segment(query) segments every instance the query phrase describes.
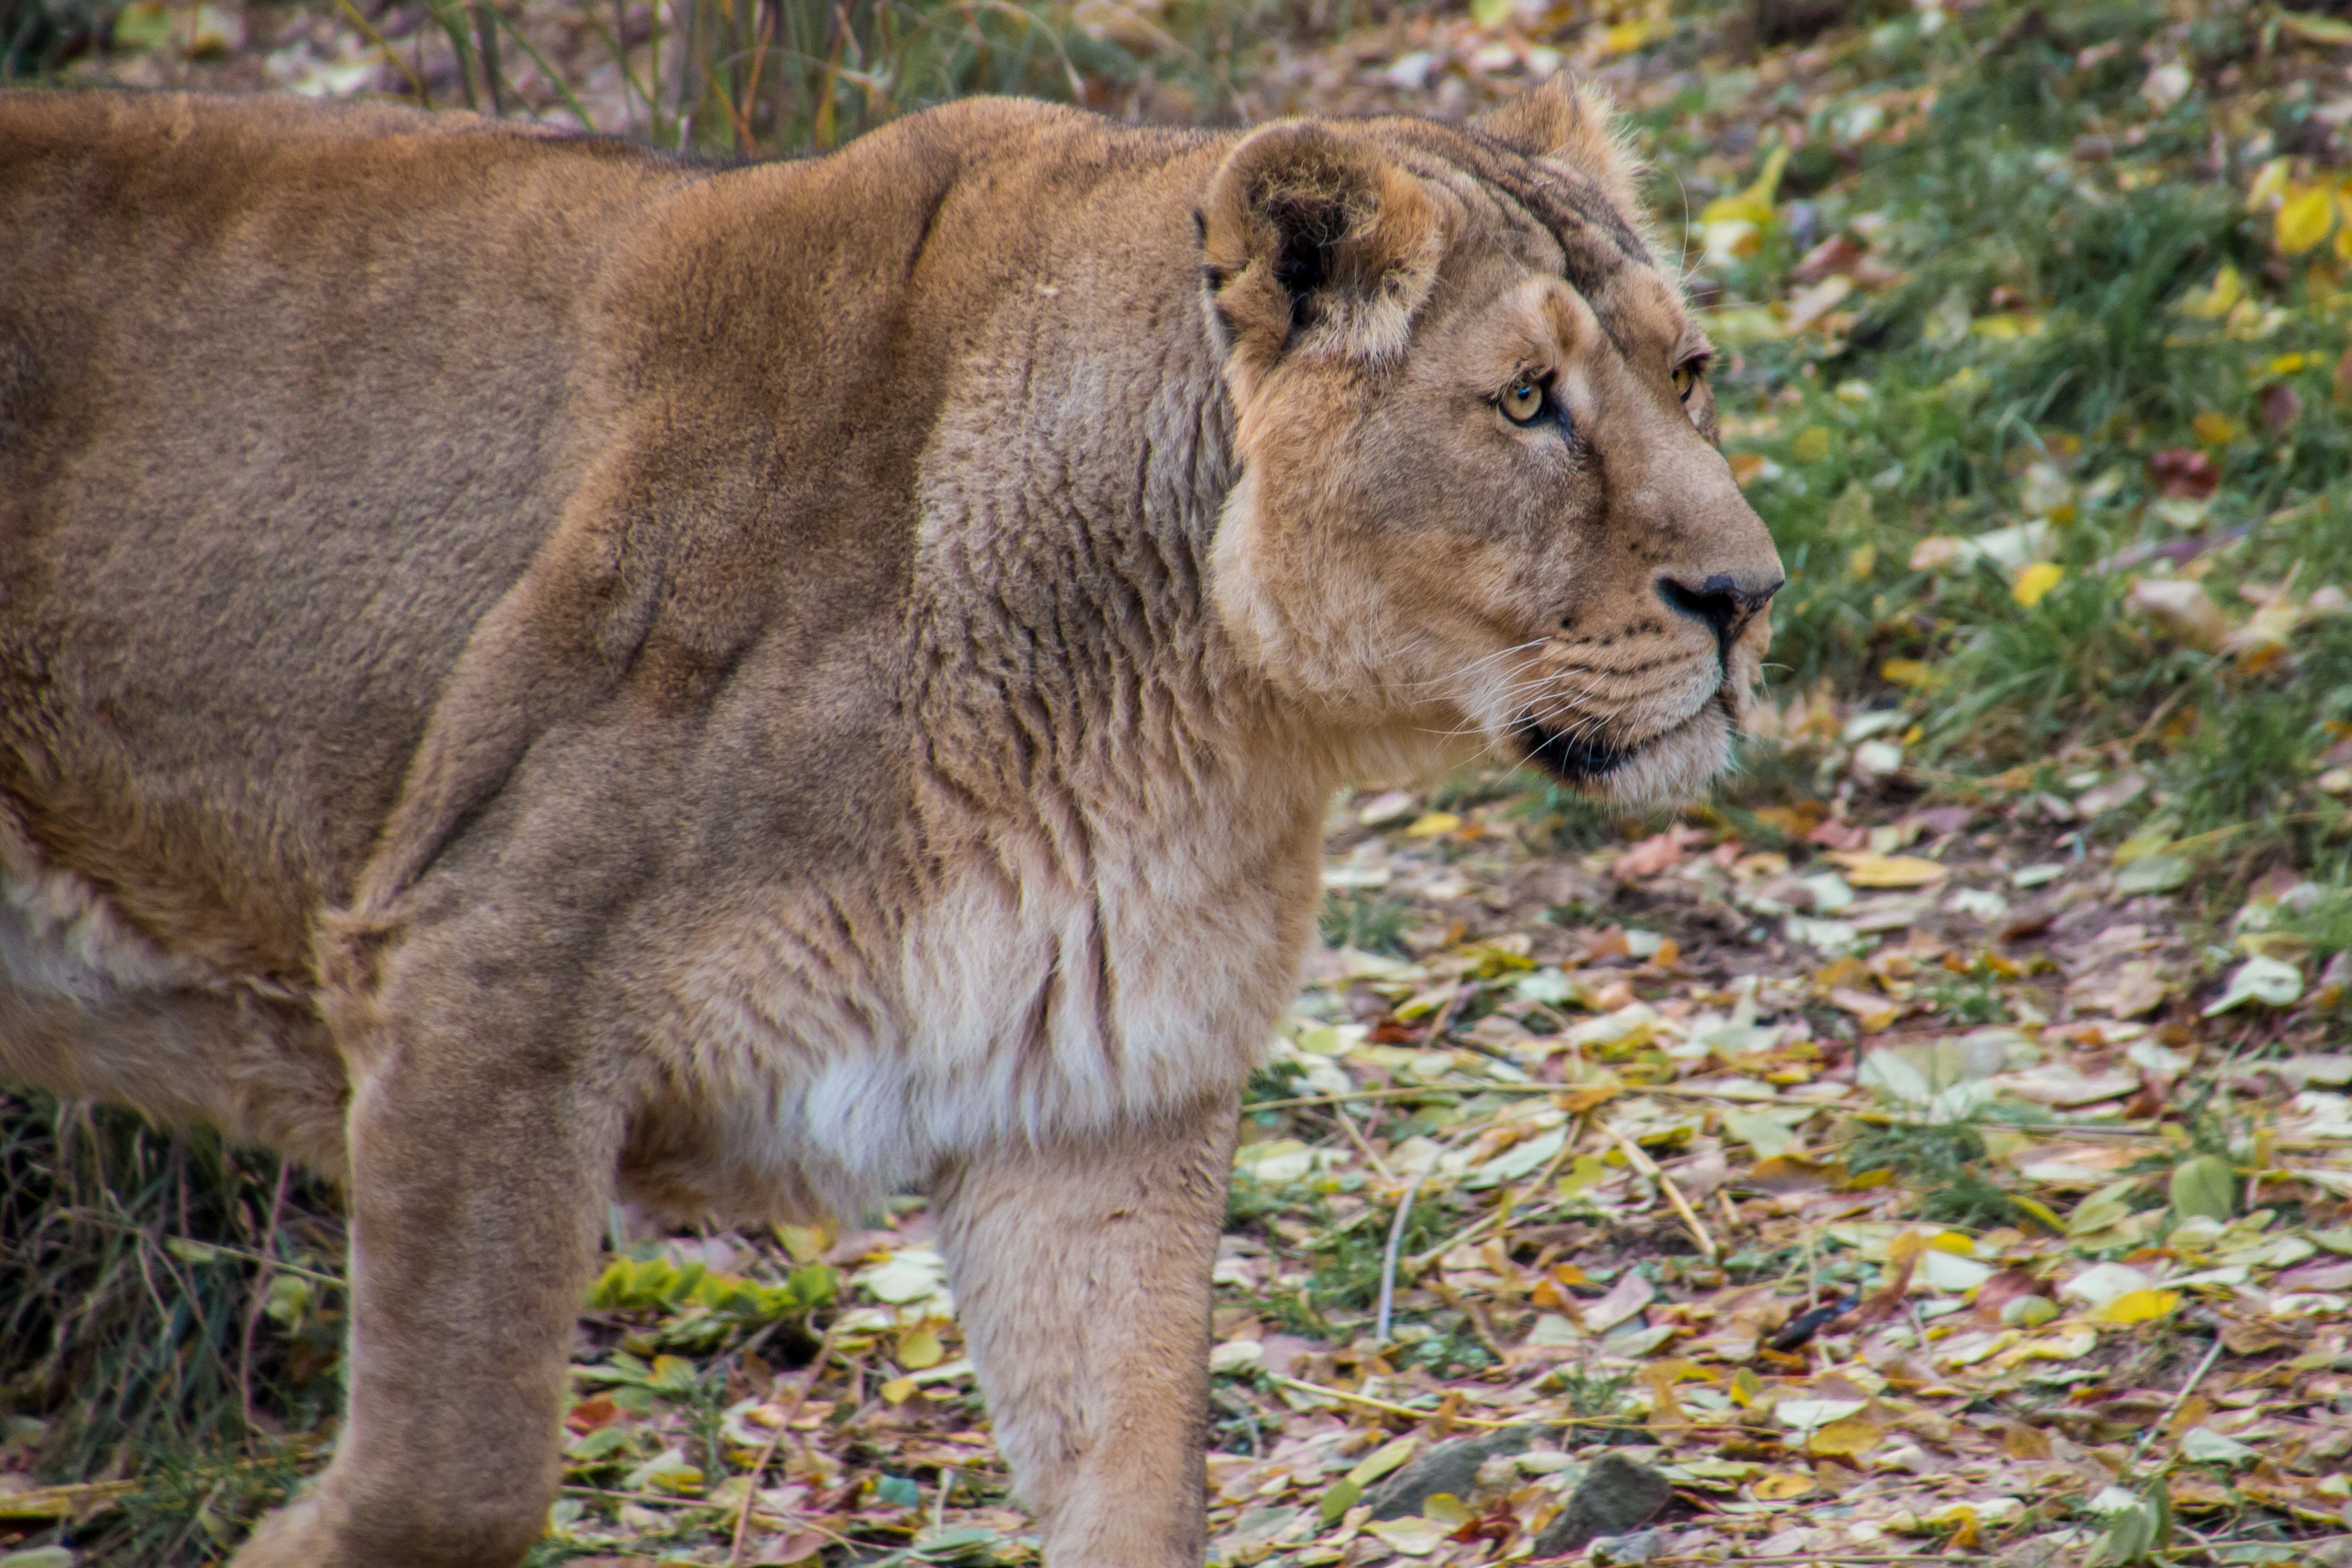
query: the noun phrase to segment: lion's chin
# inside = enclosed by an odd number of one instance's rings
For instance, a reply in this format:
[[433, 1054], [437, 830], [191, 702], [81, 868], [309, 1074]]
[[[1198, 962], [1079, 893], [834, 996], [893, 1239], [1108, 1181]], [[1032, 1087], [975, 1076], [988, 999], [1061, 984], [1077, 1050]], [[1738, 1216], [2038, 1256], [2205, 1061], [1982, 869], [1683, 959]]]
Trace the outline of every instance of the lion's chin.
[[1592, 798], [1612, 805], [1642, 807], [1687, 799], [1698, 793], [1728, 763], [1735, 725], [1719, 693], [1677, 724], [1633, 745], [1621, 746], [1553, 729], [1529, 715], [1522, 716], [1513, 734], [1526, 762]]

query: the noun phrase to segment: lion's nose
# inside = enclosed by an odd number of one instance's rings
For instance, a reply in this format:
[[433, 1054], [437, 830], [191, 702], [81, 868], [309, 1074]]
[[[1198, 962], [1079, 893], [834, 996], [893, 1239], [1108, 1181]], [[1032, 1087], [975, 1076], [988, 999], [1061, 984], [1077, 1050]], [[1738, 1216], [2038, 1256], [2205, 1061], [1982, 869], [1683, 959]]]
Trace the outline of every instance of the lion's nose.
[[1655, 584], [1658, 595], [1671, 608], [1706, 623], [1715, 631], [1720, 653], [1727, 658], [1733, 644], [1757, 613], [1763, 609], [1786, 579], [1781, 576], [1744, 580], [1727, 574], [1716, 574], [1694, 584], [1665, 575]]

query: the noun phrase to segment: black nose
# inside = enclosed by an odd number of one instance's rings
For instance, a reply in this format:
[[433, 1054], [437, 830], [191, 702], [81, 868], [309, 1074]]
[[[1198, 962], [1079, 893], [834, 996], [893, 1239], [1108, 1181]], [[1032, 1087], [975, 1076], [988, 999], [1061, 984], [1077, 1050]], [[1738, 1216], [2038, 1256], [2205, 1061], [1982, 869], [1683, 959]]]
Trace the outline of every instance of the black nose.
[[1717, 574], [1693, 585], [1668, 576], [1660, 578], [1655, 587], [1661, 598], [1674, 609], [1706, 623], [1715, 631], [1720, 653], [1725, 655], [1752, 617], [1767, 605], [1785, 579], [1776, 577], [1768, 584], [1743, 584], [1728, 574]]

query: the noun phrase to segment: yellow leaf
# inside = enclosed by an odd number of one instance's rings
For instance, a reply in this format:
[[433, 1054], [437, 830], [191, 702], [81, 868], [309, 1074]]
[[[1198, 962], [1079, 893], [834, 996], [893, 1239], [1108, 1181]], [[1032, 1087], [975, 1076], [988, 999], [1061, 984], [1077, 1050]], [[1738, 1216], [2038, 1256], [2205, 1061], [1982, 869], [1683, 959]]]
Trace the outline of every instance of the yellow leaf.
[[2274, 218], [2274, 240], [2279, 249], [2288, 255], [2302, 255], [2326, 240], [2335, 222], [2334, 204], [2324, 188], [2290, 188]]
[[1602, 37], [1603, 48], [1612, 53], [1627, 53], [1641, 47], [1647, 37], [1646, 25], [1636, 20], [1616, 24], [1606, 30]]
[[1813, 1477], [1805, 1474], [1784, 1472], [1767, 1475], [1753, 1485], [1753, 1495], [1759, 1500], [1767, 1501], [1789, 1500], [1804, 1495], [1814, 1489], [1815, 1482]]
[[1461, 1499], [1452, 1493], [1438, 1492], [1427, 1497], [1421, 1509], [1422, 1518], [1456, 1529], [1478, 1516]]
[[1930, 666], [1920, 659], [1891, 658], [1883, 662], [1880, 670], [1881, 678], [1892, 683], [1916, 688], [1924, 688], [1933, 683], [1934, 673]]
[[810, 1226], [778, 1223], [772, 1228], [794, 1262], [805, 1265], [818, 1260], [836, 1238], [831, 1225]]
[[1399, 1519], [1370, 1521], [1364, 1525], [1364, 1531], [1382, 1541], [1396, 1552], [1410, 1556], [1427, 1556], [1444, 1543], [1453, 1528], [1422, 1517], [1408, 1517]]
[[910, 1371], [919, 1371], [937, 1365], [945, 1358], [945, 1351], [936, 1332], [926, 1324], [899, 1335], [898, 1358], [899, 1364]]
[[1859, 1416], [1851, 1416], [1823, 1425], [1813, 1432], [1808, 1441], [1808, 1451], [1816, 1457], [1851, 1457], [1864, 1454], [1883, 1439], [1884, 1434], [1876, 1425]]
[[1433, 837], [1455, 832], [1462, 826], [1462, 817], [1453, 813], [1439, 811], [1426, 814], [1416, 820], [1405, 830], [1406, 837]]
[[2030, 608], [2037, 605], [2064, 578], [2064, 569], [2054, 563], [2038, 562], [2029, 564], [2021, 572], [2012, 586], [2011, 596], [2021, 605]]
[[1401, 1466], [1410, 1458], [1421, 1441], [1417, 1436], [1409, 1436], [1391, 1440], [1375, 1450], [1348, 1473], [1347, 1479], [1360, 1487], [1367, 1486]]
[[2284, 30], [2303, 40], [2328, 47], [2339, 46], [2352, 41], [2352, 25], [2334, 16], [2281, 9], [2277, 19]]
[[915, 1394], [918, 1384], [912, 1377], [900, 1377], [887, 1382], [881, 1385], [880, 1392], [885, 1400], [894, 1405], [902, 1404]]
[[2014, 1195], [2011, 1200], [2031, 1217], [2049, 1230], [2053, 1235], [2065, 1233], [2065, 1222], [2053, 1211], [2038, 1200]]
[[2243, 428], [2234, 420], [2221, 414], [2208, 411], [2196, 416], [2191, 422], [2192, 430], [2200, 443], [2211, 447], [2225, 447], [2238, 438]]
[[1729, 1386], [1729, 1398], [1743, 1407], [1749, 1406], [1757, 1395], [1764, 1391], [1761, 1378], [1750, 1369], [1744, 1366], [1734, 1372]]
[[2242, 277], [2233, 266], [2224, 265], [2216, 274], [2210, 285], [2201, 289], [2192, 289], [2182, 300], [2179, 307], [2186, 314], [2208, 320], [2218, 320], [2227, 315], [2242, 299], [2244, 292]]
[[1830, 857], [1845, 868], [1847, 882], [1856, 888], [1891, 889], [1924, 886], [1948, 877], [1948, 869], [1936, 861], [1920, 857], [1880, 855], [1869, 852], [1851, 852]]
[[2038, 336], [2045, 330], [2046, 322], [2041, 315], [2030, 312], [2000, 312], [1977, 319], [1970, 323], [1970, 333], [1992, 341], [2010, 341]]
[[1784, 142], [1776, 145], [1768, 155], [1755, 183], [1738, 193], [1711, 201], [1700, 213], [1701, 225], [1739, 222], [1750, 223], [1759, 229], [1770, 222], [1778, 184], [1790, 155], [1790, 147]]
[[2100, 1324], [2123, 1326], [2154, 1321], [2168, 1314], [2178, 1307], [2181, 1300], [2180, 1292], [2152, 1288], [2142, 1288], [2120, 1294], [2089, 1315], [2088, 1321]]
[[1850, 574], [1855, 579], [1867, 579], [1874, 570], [1877, 555], [1876, 545], [1866, 543], [1856, 547], [1849, 552], [1848, 568]]
[[1791, 443], [1790, 454], [1797, 460], [1809, 463], [1821, 461], [1829, 455], [1831, 445], [1830, 432], [1824, 427], [1814, 425], [1801, 432]]
[[[2257, 209], [2270, 199], [2283, 195], [2286, 188], [2290, 166], [2288, 158], [2273, 158], [2259, 171], [2250, 189], [2247, 205], [2249, 210]], [[2233, 274], [2235, 268], [2224, 268]]]

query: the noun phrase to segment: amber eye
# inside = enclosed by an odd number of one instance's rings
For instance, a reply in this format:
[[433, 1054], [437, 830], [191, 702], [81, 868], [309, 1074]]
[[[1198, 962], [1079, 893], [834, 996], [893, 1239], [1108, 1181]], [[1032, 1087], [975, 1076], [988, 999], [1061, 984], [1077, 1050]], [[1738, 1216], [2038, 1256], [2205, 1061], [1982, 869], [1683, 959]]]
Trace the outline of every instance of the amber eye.
[[1498, 405], [1507, 417], [1516, 424], [1524, 425], [1531, 423], [1542, 413], [1545, 402], [1545, 390], [1541, 384], [1532, 379], [1527, 379], [1515, 384], [1501, 395]]
[[1686, 403], [1698, 385], [1702, 374], [1702, 366], [1696, 362], [1690, 362], [1675, 368], [1673, 374], [1674, 384], [1678, 397]]

